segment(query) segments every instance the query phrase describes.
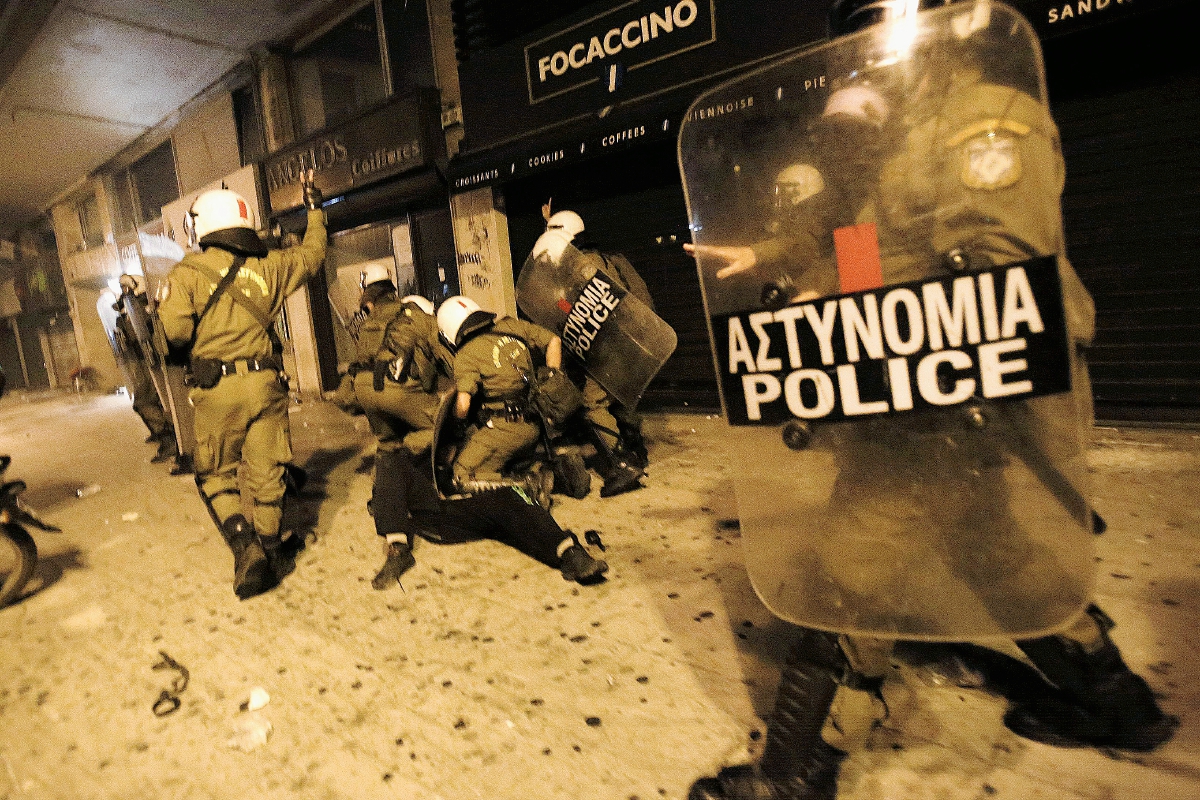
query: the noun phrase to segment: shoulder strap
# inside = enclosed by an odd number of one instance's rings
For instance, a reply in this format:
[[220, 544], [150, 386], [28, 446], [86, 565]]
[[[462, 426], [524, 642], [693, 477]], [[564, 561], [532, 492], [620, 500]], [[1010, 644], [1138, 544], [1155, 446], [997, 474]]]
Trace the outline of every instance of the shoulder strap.
[[[226, 274], [222, 277], [200, 313], [196, 323], [196, 327], [232, 282], [246, 260], [246, 256], [238, 255], [234, 259]], [[191, 265], [201, 271], [212, 271], [198, 265]]]
[[[197, 328], [199, 321], [231, 283], [246, 260], [246, 256], [238, 255], [218, 284], [197, 321]], [[242, 295], [235, 293], [230, 295], [232, 300], [240, 305], [255, 318], [273, 339], [274, 326], [271, 319], [259, 308], [251, 303]], [[205, 265], [192, 264], [198, 271], [207, 272], [211, 278], [216, 273]]]

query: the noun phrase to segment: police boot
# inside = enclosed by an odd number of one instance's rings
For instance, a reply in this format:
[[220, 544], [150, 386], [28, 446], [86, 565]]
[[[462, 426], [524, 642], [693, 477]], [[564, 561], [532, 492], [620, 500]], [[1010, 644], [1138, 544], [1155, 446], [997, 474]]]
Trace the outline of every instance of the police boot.
[[604, 480], [600, 495], [603, 499], [641, 488], [640, 480], [644, 473], [643, 469], [616, 453], [593, 424], [585, 423], [585, 433], [595, 446], [597, 458], [599, 462], [599, 471]]
[[640, 478], [645, 474], [642, 469], [622, 459], [615, 461], [611, 468], [606, 471], [600, 493], [601, 498], [607, 498], [641, 488]]
[[386, 543], [385, 562], [372, 581], [372, 587], [377, 590], [384, 590], [400, 582], [402, 575], [416, 564], [410, 541], [394, 541]]
[[234, 590], [238, 597], [243, 600], [261, 593], [270, 588], [273, 582], [273, 574], [267, 557], [251, 524], [240, 514], [236, 514], [225, 520], [221, 527], [222, 534], [234, 556]]
[[580, 454], [573, 452], [558, 454], [554, 460], [554, 487], [562, 494], [575, 499], [583, 499], [590, 493], [591, 483], [591, 475], [588, 471], [584, 459]]
[[838, 687], [838, 677], [848, 670], [835, 634], [802, 629], [801, 637], [790, 653], [782, 674], [774, 711], [768, 722], [767, 739], [762, 758], [758, 764], [723, 768], [715, 778], [701, 778], [690, 789], [688, 800], [834, 800], [837, 793], [837, 777], [846, 754], [823, 741], [821, 733]]
[[1011, 706], [1004, 718], [1005, 725], [1016, 734], [1032, 740], [1060, 747], [1094, 746], [1148, 752], [1170, 739], [1179, 723], [1179, 718], [1162, 713], [1147, 682], [1128, 668], [1108, 633], [1114, 623], [1094, 604], [1087, 611], [1099, 628], [1098, 640], [1089, 646], [1061, 635], [1016, 642], [1036, 666], [1059, 690], [1021, 701]]
[[194, 468], [191, 456], [185, 453], [180, 453], [176, 456], [169, 473], [175, 475], [194, 474]]
[[580, 543], [574, 533], [568, 532], [572, 544], [563, 551], [560, 557], [560, 567], [564, 580], [574, 581], [583, 585], [588, 585], [602, 581], [608, 568], [607, 563], [602, 560], [594, 559]]
[[179, 454], [177, 443], [174, 431], [168, 427], [161, 435], [158, 440], [158, 449], [154, 457], [153, 456], [150, 463], [161, 463], [176, 458]]
[[648, 452], [644, 438], [640, 430], [632, 426], [622, 424], [618, 420], [618, 427], [619, 433], [616, 450], [628, 462], [644, 470], [649, 465]]

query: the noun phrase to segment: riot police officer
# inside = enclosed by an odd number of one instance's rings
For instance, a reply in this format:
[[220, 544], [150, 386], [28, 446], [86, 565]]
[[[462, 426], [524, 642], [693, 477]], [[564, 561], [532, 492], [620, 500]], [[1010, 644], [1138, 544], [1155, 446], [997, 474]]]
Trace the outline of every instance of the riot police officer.
[[139, 275], [125, 274], [120, 277], [121, 297], [112, 307], [119, 313], [116, 322], [116, 335], [118, 347], [129, 375], [134, 409], [150, 431], [147, 443], [157, 443], [158, 449], [151, 461], [156, 464], [178, 456], [175, 430], [165, 411], [150, 371], [155, 365], [148, 363], [154, 354], [145, 352], [148, 342], [142, 342], [130, 317], [128, 305], [134, 304], [134, 311], [140, 311], [142, 320], [148, 325], [150, 318], [144, 278]]
[[[1007, 470], [1016, 461], [1044, 487], [1030, 497], [1054, 497], [1064, 507], [1042, 515], [1066, 526], [1045, 531], [1078, 542], [1092, 524], [1087, 503], [1052, 464], [1058, 447], [1080, 461], [1083, 449], [1065, 434], [1078, 418], [1091, 425], [1090, 392], [1082, 359], [1070, 359], [1074, 391], [1020, 403], [866, 418], [821, 430], [835, 457], [836, 471], [810, 554], [770, 552], [782, 571], [817, 564], [810, 580], [777, 588], [767, 603], [813, 615], [826, 629], [803, 628], [785, 664], [762, 758], [753, 766], [728, 768], [693, 785], [690, 798], [834, 798], [841, 761], [864, 743], [881, 712], [881, 689], [896, 636], [885, 635], [889, 627], [917, 638], [952, 638], [927, 611], [916, 593], [950, 593], [965, 583], [962, 610], [941, 606], [946, 617], [996, 632], [1031, 631], [1015, 642], [1050, 683], [1009, 706], [1004, 723], [1018, 735], [1050, 744], [1152, 750], [1171, 737], [1179, 721], [1161, 712], [1147, 683], [1127, 667], [1109, 634], [1113, 622], [1094, 604], [1079, 614], [1081, 589], [1038, 536], [1040, 520], [1019, 519]], [[1027, 25], [985, 1], [928, 15], [910, 40], [930, 49], [848, 70], [860, 81], [874, 76], [917, 75], [902, 91], [852, 82], [830, 95], [820, 123], [850, 135], [828, 136], [817, 158], [826, 182], [840, 181], [790, 237], [806, 248], [798, 265], [826, 296], [926, 279], [932, 270], [966, 275], [1055, 253], [1067, 347], [1086, 345], [1094, 330], [1094, 306], [1062, 250], [1059, 202], [1064, 172], [1055, 127], [1027, 72], [993, 70], [979, 52], [997, 41], [1008, 57], [1034, 41]], [[910, 4], [891, 0], [842, 0], [832, 10], [833, 30], [838, 36], [888, 20]], [[754, 268], [767, 247], [696, 245], [691, 252], [718, 264], [717, 281]], [[867, 53], [886, 36], [865, 32], [844, 46], [851, 57]], [[902, 135], [889, 140], [889, 120], [903, 120]]]
[[[530, 404], [531, 378], [541, 364], [554, 371], [562, 368], [561, 339], [538, 325], [513, 318], [497, 319], [468, 297], [456, 296], [445, 300], [438, 310], [437, 320], [441, 336], [454, 353], [453, 372], [457, 390], [453, 408], [456, 419], [474, 424], [454, 461], [453, 474], [459, 491], [478, 492], [513, 481], [504, 475], [514, 458], [535, 448], [541, 433], [540, 420]], [[534, 467], [534, 490], [540, 504], [548, 508], [554, 473], [540, 465]]]
[[[308, 178], [303, 191], [308, 209], [307, 229], [300, 245], [270, 252], [255, 231], [254, 215], [245, 199], [227, 188], [202, 193], [191, 206], [184, 221], [201, 253], [190, 253], [174, 268], [160, 292], [159, 313], [167, 338], [177, 346], [190, 346], [190, 401], [195, 409], [195, 472], [199, 492], [234, 555], [234, 591], [241, 600], [271, 588], [277, 578], [269, 554], [278, 553], [285, 486], [285, 466], [292, 458], [288, 417], [288, 394], [283, 379], [283, 362], [273, 324], [287, 296], [302, 286], [320, 268], [326, 253], [326, 234], [320, 194]], [[237, 469], [244, 463], [244, 484], [253, 504], [252, 521], [243, 516]]]
[[365, 414], [378, 442], [371, 505], [377, 533], [385, 542], [385, 563], [373, 580], [374, 589], [387, 588], [415, 563], [412, 551], [416, 531], [404, 510], [398, 476], [412, 458], [428, 451], [437, 408], [439, 375], [448, 373], [449, 354], [437, 339], [433, 304], [426, 298], [414, 294], [400, 299], [385, 267], [372, 263], [361, 274], [362, 296], [359, 302], [366, 315], [358, 329], [356, 360], [351, 366], [355, 403]]
[[[575, 356], [567, 359], [567, 370], [576, 384], [581, 384], [585, 405], [582, 420], [574, 420], [575, 425], [582, 427], [584, 436], [596, 445], [603, 481], [601, 497], [610, 497], [638, 488], [648, 465], [648, 452], [642, 432], [643, 419], [635, 410], [622, 404], [585, 371], [585, 364]], [[534, 249], [533, 258], [539, 257], [539, 248], [553, 248], [560, 242], [573, 244], [582, 256], [579, 266], [582, 272], [594, 274], [599, 271], [612, 278], [617, 285], [643, 302], [652, 311], [654, 307], [653, 300], [644, 281], [626, 257], [619, 253], [605, 253], [585, 238], [585, 223], [575, 211], [562, 210], [548, 216], [545, 233]], [[610, 432], [616, 430], [615, 442]]]

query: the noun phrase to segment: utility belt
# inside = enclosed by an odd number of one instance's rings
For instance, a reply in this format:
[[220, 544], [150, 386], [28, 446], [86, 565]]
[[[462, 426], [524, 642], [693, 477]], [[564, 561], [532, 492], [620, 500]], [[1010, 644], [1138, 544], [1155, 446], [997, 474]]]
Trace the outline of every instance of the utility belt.
[[229, 375], [271, 370], [282, 373], [283, 369], [283, 357], [276, 355], [269, 355], [260, 358], [242, 359], [226, 362], [220, 360], [192, 357], [189, 369], [185, 379], [187, 385], [206, 389], [215, 387], [222, 378]]
[[538, 418], [536, 411], [528, 403], [525, 397], [503, 400], [485, 400], [478, 411], [479, 425], [486, 425], [494, 419], [499, 418], [509, 422], [536, 422]]

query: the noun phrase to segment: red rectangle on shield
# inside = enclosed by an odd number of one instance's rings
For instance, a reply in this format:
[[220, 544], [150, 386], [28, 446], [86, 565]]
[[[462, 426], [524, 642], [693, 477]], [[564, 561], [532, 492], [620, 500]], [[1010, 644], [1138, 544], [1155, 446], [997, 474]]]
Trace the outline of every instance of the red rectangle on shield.
[[849, 293], [879, 288], [883, 285], [881, 260], [875, 223], [863, 223], [855, 225], [838, 228], [833, 231], [841, 293]]

